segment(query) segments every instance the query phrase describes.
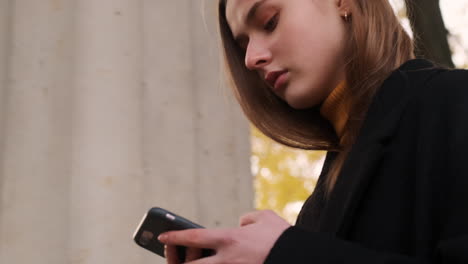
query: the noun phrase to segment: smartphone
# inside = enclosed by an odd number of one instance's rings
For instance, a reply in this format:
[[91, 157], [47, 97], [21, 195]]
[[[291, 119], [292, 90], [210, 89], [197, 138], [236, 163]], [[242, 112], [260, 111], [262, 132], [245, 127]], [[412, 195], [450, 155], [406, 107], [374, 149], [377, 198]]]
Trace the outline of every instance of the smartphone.
[[[204, 227], [175, 214], [167, 210], [157, 207], [153, 207], [144, 215], [133, 236], [134, 241], [140, 246], [161, 256], [164, 257], [164, 244], [160, 243], [157, 237], [162, 233], [168, 231], [189, 229], [198, 228], [204, 228]], [[178, 257], [181, 262], [185, 261], [186, 251], [186, 247], [182, 246], [176, 246]], [[212, 255], [212, 250], [202, 249], [202, 256], [204, 257]]]

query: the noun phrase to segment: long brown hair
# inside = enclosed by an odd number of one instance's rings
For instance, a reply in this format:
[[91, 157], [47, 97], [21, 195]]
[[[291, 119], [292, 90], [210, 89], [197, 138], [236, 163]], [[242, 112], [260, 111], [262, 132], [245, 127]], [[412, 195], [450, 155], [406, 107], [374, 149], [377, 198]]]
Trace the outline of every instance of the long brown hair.
[[348, 49], [345, 66], [347, 89], [346, 105], [350, 105], [348, 111], [349, 116], [342, 137], [338, 138], [331, 124], [319, 114], [319, 106], [301, 110], [294, 109], [274, 94], [254, 71], [248, 70], [244, 64], [244, 51], [236, 44], [226, 18], [226, 0], [219, 0], [218, 10], [219, 28], [228, 77], [231, 82], [231, 87], [246, 116], [262, 133], [274, 140], [287, 146], [308, 150], [319, 150], [338, 151], [339, 153], [332, 165], [326, 179], [326, 185], [327, 195], [331, 192], [335, 184], [342, 166], [357, 136], [372, 98], [375, 93], [392, 71], [408, 60], [414, 58], [413, 42], [400, 23], [391, 6], [387, 0], [357, 0], [351, 1], [350, 12], [352, 16], [348, 24], [349, 32]]

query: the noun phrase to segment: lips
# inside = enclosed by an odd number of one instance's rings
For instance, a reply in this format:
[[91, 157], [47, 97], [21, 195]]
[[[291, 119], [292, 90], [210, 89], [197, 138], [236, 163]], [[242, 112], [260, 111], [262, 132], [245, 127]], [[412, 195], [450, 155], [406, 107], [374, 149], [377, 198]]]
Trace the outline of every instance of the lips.
[[[283, 74], [287, 73], [287, 70], [284, 70], [280, 71], [275, 71], [267, 73], [265, 77], [265, 81], [273, 88], [277, 91], [280, 87], [283, 82], [284, 84], [285, 79], [283, 75]], [[281, 78], [281, 79], [278, 78], [282, 77]]]

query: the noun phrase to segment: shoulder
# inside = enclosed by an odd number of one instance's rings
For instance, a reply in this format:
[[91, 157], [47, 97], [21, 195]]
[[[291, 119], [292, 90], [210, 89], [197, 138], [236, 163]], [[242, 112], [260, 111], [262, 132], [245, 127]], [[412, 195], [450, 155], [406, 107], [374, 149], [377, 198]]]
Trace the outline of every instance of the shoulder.
[[417, 95], [424, 95], [424, 92], [433, 92], [437, 94], [448, 94], [446, 95], [461, 93], [466, 94], [468, 90], [468, 70], [458, 69], [450, 69], [436, 66], [432, 62], [422, 59], [414, 59], [416, 60], [411, 60], [404, 64], [396, 71], [400, 77], [400, 81], [406, 82], [410, 93]]
[[[429, 61], [421, 59], [416, 59], [407, 62], [393, 72], [384, 82], [375, 95], [368, 109], [366, 119], [362, 128], [362, 133], [392, 135], [400, 127], [412, 127], [417, 124], [421, 124], [421, 126], [428, 127], [427, 123], [442, 125], [443, 124], [458, 126], [468, 120], [468, 71], [464, 70], [452, 70], [438, 67]], [[446, 119], [450, 119], [450, 124], [447, 124]]]
[[446, 99], [458, 101], [459, 100], [466, 100], [468, 95], [468, 70], [456, 69], [454, 70], [446, 70], [439, 73], [435, 75], [427, 81], [424, 87], [428, 91], [432, 94], [438, 96], [442, 96], [441, 99]]
[[[468, 70], [454, 69], [433, 68], [423, 70], [418, 73], [414, 72], [405, 72], [401, 73], [404, 77], [408, 90], [407, 99], [402, 106], [399, 118], [400, 128], [412, 128], [414, 133], [419, 133], [419, 136], [425, 135], [425, 138], [431, 138], [434, 140], [439, 140], [443, 138], [447, 140], [458, 140], [462, 134], [468, 133]], [[463, 145], [467, 146], [467, 140], [464, 140]]]
[[[468, 109], [468, 70], [456, 69], [448, 70], [450, 69], [440, 69], [428, 75], [428, 78], [421, 82], [416, 83], [412, 83], [411, 78], [414, 78], [411, 73], [406, 75], [410, 77], [409, 79], [413, 92], [410, 94], [408, 103], [416, 104], [426, 110], [433, 110], [452, 109], [456, 108], [463, 109]], [[423, 108], [425, 107], [430, 107], [430, 109]]]
[[468, 70], [458, 69], [448, 69], [436, 66], [429, 61], [422, 59], [415, 59], [407, 62], [393, 72], [390, 76], [384, 83], [376, 96], [380, 102], [392, 108], [399, 106], [405, 107], [409, 104], [416, 104], [422, 106], [428, 104], [443, 103], [466, 102], [468, 108]]

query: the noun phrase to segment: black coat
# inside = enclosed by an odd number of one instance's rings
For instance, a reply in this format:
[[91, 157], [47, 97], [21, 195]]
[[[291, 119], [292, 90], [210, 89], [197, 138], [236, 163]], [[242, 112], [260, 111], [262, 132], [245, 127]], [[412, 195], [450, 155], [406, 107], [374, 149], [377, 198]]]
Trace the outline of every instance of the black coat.
[[426, 60], [418, 59], [408, 61], [392, 73], [375, 95], [359, 135], [345, 163], [329, 200], [325, 202], [323, 198], [323, 184], [327, 168], [334, 157], [334, 153], [328, 153], [325, 165], [315, 191], [303, 206], [296, 225], [289, 228], [281, 235], [270, 252], [265, 264], [292, 263], [468, 263], [468, 70], [446, 70], [438, 68]]

